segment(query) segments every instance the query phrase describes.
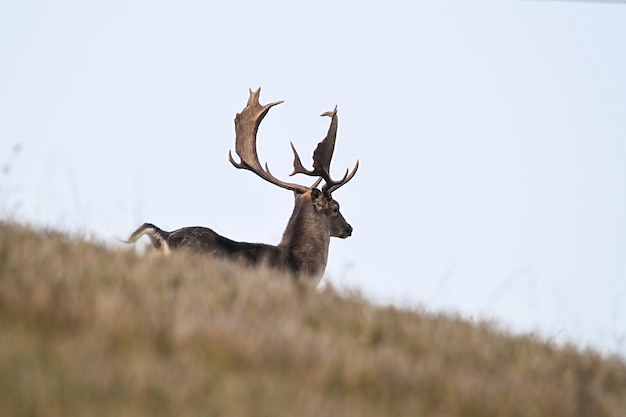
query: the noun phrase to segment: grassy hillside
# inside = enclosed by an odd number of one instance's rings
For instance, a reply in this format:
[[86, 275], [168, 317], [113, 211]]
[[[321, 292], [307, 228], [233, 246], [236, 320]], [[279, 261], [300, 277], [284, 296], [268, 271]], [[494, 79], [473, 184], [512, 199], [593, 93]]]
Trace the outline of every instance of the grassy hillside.
[[267, 273], [242, 270], [233, 265], [180, 255], [139, 257], [130, 251], [114, 252], [94, 244], [0, 223], [0, 416], [273, 416], [626, 416], [626, 365], [618, 360], [565, 348], [557, 348], [529, 337], [511, 337], [485, 324], [475, 324], [453, 317], [414, 313], [391, 308], [375, 307], [357, 296], [340, 296], [330, 288], [320, 292]]

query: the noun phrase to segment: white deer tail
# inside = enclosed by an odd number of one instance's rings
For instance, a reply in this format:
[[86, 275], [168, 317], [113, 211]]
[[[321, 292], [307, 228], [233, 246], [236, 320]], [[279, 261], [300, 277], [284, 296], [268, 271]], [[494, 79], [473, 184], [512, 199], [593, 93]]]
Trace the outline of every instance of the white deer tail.
[[128, 239], [122, 242], [130, 244], [135, 242], [144, 235], [147, 235], [150, 239], [152, 244], [155, 249], [162, 251], [166, 254], [170, 252], [169, 246], [167, 242], [170, 232], [164, 231], [156, 226], [150, 223], [145, 223], [132, 233]]

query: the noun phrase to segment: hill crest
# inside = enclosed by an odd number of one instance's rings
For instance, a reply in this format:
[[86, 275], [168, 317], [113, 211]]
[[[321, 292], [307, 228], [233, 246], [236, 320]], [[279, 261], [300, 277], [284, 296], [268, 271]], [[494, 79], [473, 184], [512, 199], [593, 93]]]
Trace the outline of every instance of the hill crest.
[[331, 287], [318, 291], [267, 271], [242, 269], [232, 264], [178, 254], [167, 257], [139, 256], [132, 251], [118, 251], [53, 232], [39, 231], [12, 224], [0, 224], [0, 414], [16, 416], [123, 415], [334, 416], [528, 416], [626, 416], [626, 365], [617, 358], [604, 357], [590, 351], [581, 352], [571, 346], [557, 347], [530, 336], [511, 336], [486, 323], [472, 323], [456, 317], [372, 306], [358, 294], [340, 295]]

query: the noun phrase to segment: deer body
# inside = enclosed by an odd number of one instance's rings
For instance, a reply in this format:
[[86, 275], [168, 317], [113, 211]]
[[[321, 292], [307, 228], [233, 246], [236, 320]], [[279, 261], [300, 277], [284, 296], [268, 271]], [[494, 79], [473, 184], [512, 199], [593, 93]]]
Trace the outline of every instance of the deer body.
[[[155, 248], [167, 253], [172, 250], [185, 249], [195, 253], [203, 253], [242, 262], [249, 266], [263, 265], [290, 273], [296, 278], [303, 277], [319, 282], [326, 267], [331, 237], [348, 238], [352, 233], [352, 228], [339, 211], [339, 205], [332, 197], [331, 193], [348, 182], [358, 170], [358, 160], [354, 169], [339, 181], [332, 180], [328, 171], [333, 152], [337, 126], [337, 110], [322, 114], [333, 118], [327, 136], [319, 143], [314, 155], [313, 171], [309, 171], [304, 168], [294, 147], [294, 173], [320, 177], [311, 187], [280, 181], [272, 175], [267, 167], [263, 168], [259, 162], [256, 152], [256, 134], [260, 123], [271, 107], [282, 102], [271, 103], [261, 106], [258, 101], [260, 89], [250, 93], [247, 106], [235, 117], [236, 139], [236, 151], [242, 160], [237, 164], [229, 153], [229, 160], [237, 168], [250, 170], [265, 180], [286, 189], [293, 191], [295, 195], [294, 209], [279, 244], [275, 246], [259, 243], [237, 242], [222, 236], [207, 227], [186, 227], [170, 232], [164, 231], [150, 223], [143, 223], [129, 238], [126, 243], [134, 242], [144, 235], [148, 236]], [[321, 191], [316, 188], [323, 178], [325, 183]]]
[[197, 254], [207, 254], [236, 261], [240, 261], [249, 266], [265, 265], [283, 271], [290, 272], [296, 277], [304, 276], [318, 283], [326, 267], [331, 236], [345, 238], [351, 235], [352, 228], [338, 211], [338, 204], [334, 201], [328, 203], [320, 191], [314, 188], [311, 192], [296, 196], [294, 210], [278, 246], [259, 243], [238, 242], [220, 235], [209, 228], [198, 226], [181, 228], [171, 232], [165, 231], [150, 223], [145, 223], [130, 236], [126, 243], [136, 242], [142, 235], [147, 235], [155, 248], [167, 253], [173, 250], [184, 249]]

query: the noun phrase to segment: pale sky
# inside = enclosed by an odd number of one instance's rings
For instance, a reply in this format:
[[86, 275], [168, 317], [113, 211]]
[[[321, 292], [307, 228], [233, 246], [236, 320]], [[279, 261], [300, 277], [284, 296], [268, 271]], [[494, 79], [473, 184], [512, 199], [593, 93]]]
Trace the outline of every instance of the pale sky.
[[[0, 163], [7, 168], [0, 172], [0, 216], [85, 234], [114, 246], [145, 220], [168, 230], [201, 224], [233, 239], [277, 244], [293, 207], [293, 195], [229, 164], [226, 153], [234, 147], [234, 115], [245, 106], [249, 88], [262, 87], [261, 102], [286, 100], [271, 110], [259, 130], [259, 154], [275, 175], [287, 180], [293, 162], [288, 142], [293, 141], [307, 166], [316, 143], [325, 135], [329, 120], [318, 116], [338, 104], [340, 125], [333, 165], [335, 177], [360, 158], [361, 168], [352, 182], [334, 194], [354, 231], [352, 238], [332, 241], [325, 280], [338, 287], [358, 289], [373, 300], [437, 312], [456, 312], [469, 319], [493, 319], [515, 332], [538, 332], [545, 339], [595, 347], [607, 353], [626, 353], [626, 5], [554, 1], [495, 1], [286, 2], [110, 1], [1, 1], [0, 7]], [[15, 144], [22, 149], [11, 157]]]

